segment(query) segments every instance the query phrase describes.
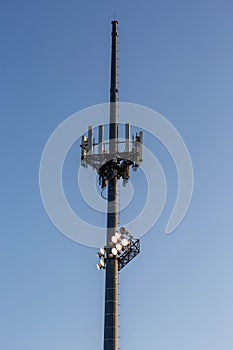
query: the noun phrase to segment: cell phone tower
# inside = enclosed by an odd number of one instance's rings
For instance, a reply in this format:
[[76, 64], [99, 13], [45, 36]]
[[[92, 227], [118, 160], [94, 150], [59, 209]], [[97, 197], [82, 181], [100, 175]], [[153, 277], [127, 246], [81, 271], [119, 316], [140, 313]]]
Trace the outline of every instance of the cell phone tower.
[[118, 137], [118, 33], [118, 21], [114, 20], [112, 24], [111, 76], [110, 99], [110, 119], [108, 127], [109, 133], [109, 138], [106, 142], [104, 139], [104, 125], [99, 125], [98, 130], [98, 141], [96, 144], [93, 135], [93, 130], [92, 126], [88, 126], [87, 136], [82, 136], [81, 151], [81, 164], [84, 168], [89, 166], [96, 170], [99, 176], [99, 183], [102, 192], [107, 189], [107, 216], [106, 245], [100, 249], [97, 255], [100, 260], [97, 266], [98, 270], [103, 270], [106, 272], [105, 283], [105, 306], [104, 329], [104, 350], [118, 350], [118, 273], [123, 268], [140, 252], [140, 244], [139, 239], [135, 239], [131, 233], [129, 233], [125, 227], [118, 227], [118, 182], [121, 178], [125, 187], [130, 177], [130, 168], [136, 171], [142, 161], [143, 143], [143, 132], [141, 131], [131, 138], [129, 124], [125, 124], [125, 137], [122, 142]]

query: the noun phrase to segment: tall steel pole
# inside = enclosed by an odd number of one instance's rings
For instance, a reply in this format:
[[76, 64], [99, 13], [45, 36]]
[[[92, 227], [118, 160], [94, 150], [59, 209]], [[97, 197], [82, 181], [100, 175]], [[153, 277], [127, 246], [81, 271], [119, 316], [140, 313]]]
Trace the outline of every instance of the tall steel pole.
[[106, 246], [100, 249], [97, 255], [100, 260], [96, 265], [99, 270], [106, 270], [105, 287], [105, 307], [104, 330], [104, 350], [118, 350], [118, 272], [140, 253], [140, 244], [139, 239], [134, 238], [125, 227], [121, 227], [118, 232], [118, 180], [121, 179], [124, 187], [130, 178], [130, 167], [132, 166], [135, 171], [142, 161], [143, 132], [142, 131], [130, 140], [130, 124], [125, 124], [125, 136], [124, 149], [118, 149], [118, 48], [118, 21], [112, 21], [112, 27], [111, 76], [110, 103], [109, 142], [104, 143], [104, 129], [103, 125], [99, 125], [98, 142], [98, 152], [91, 152], [97, 144], [93, 142], [93, 134], [91, 125], [88, 128], [88, 139], [85, 134], [82, 138], [81, 149], [81, 165], [85, 167], [90, 166], [97, 171], [102, 192], [107, 188], [108, 189], [107, 206], [107, 225]]
[[[104, 331], [104, 350], [118, 350], [118, 261], [116, 257], [114, 258], [107, 258], [106, 263], [105, 297], [105, 308]], [[117, 151], [118, 145], [117, 141], [118, 137], [118, 21], [112, 21], [112, 41], [111, 64], [111, 78], [110, 101], [110, 114], [109, 137], [109, 149], [113, 162], [117, 162]], [[114, 235], [118, 228], [118, 183], [117, 176], [113, 177], [108, 182], [108, 194], [107, 217], [107, 239], [106, 241], [107, 253], [110, 254], [112, 245], [111, 238]]]

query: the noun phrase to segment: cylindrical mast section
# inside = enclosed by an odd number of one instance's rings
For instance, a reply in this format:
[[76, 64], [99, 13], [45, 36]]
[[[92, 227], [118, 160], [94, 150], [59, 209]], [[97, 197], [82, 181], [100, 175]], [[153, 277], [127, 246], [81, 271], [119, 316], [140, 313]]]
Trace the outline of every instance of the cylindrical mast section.
[[[118, 260], [115, 258], [107, 258], [106, 265], [105, 299], [104, 343], [104, 350], [118, 350]], [[118, 137], [118, 21], [112, 21], [112, 42], [111, 65], [111, 78], [110, 101], [110, 114], [109, 137], [109, 152], [111, 155], [113, 169], [114, 165], [117, 161], [117, 151], [118, 145], [117, 141]], [[107, 251], [107, 255], [111, 253], [111, 248], [112, 244], [111, 239], [118, 227], [118, 198], [117, 177], [113, 176], [108, 182], [108, 194], [107, 229], [107, 237], [106, 241]]]
[[[111, 63], [111, 78], [110, 99], [110, 122], [109, 139], [117, 139], [118, 135], [117, 127], [118, 119], [118, 22], [113, 20], [112, 25], [112, 42]], [[117, 143], [115, 142], [116, 143], [112, 143], [113, 148], [112, 151], [116, 151], [117, 149]]]
[[[109, 137], [109, 152], [111, 156], [113, 163], [117, 163], [118, 137], [118, 21], [112, 21], [112, 41], [111, 64], [111, 77], [110, 100], [110, 114]], [[118, 207], [117, 184], [117, 177], [113, 176], [109, 181], [108, 190], [108, 202], [107, 225], [107, 247], [112, 245], [111, 238], [115, 233], [118, 226]]]

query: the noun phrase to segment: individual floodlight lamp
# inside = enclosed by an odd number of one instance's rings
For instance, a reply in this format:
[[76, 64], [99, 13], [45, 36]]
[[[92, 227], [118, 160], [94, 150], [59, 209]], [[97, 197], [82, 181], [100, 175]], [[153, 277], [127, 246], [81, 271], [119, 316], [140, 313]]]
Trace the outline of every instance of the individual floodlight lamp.
[[100, 270], [101, 270], [102, 267], [101, 264], [96, 264], [97, 269]]
[[118, 252], [119, 250], [119, 253], [122, 249], [122, 245], [118, 243], [117, 245], [116, 243], [116, 248]]
[[111, 239], [114, 244], [116, 244], [118, 240], [116, 236], [112, 236], [112, 238]]
[[117, 249], [114, 247], [115, 248], [111, 248], [113, 249], [111, 250], [113, 255], [116, 256], [118, 253]]
[[121, 235], [118, 231], [115, 233], [115, 237], [118, 239], [122, 238], [121, 237]]
[[100, 265], [103, 267], [105, 267], [105, 263], [104, 259], [101, 259], [100, 261]]
[[123, 238], [121, 242], [122, 246], [125, 247], [129, 244], [129, 241], [125, 238]]
[[103, 247], [104, 248], [100, 248], [100, 252], [102, 255], [103, 257], [105, 254], [106, 249]]

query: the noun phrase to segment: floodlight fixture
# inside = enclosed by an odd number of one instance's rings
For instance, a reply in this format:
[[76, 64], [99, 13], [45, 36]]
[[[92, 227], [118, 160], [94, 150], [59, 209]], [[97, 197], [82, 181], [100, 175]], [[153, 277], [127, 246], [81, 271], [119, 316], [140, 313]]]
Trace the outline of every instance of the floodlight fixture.
[[118, 240], [119, 239], [121, 238], [121, 234], [117, 231], [116, 231], [115, 236]]
[[104, 256], [106, 251], [107, 250], [103, 247], [101, 248], [100, 249], [100, 253]]
[[102, 266], [100, 264], [96, 264], [97, 269], [100, 270], [101, 270]]
[[102, 258], [100, 261], [100, 264], [103, 268], [105, 266], [105, 262]]
[[116, 247], [117, 251], [119, 251], [119, 253], [122, 249], [122, 245], [119, 243], [115, 245], [117, 246]]
[[121, 242], [122, 246], [125, 247], [129, 244], [129, 241], [125, 238], [123, 238]]
[[113, 243], [117, 243], [118, 240], [116, 236], [112, 236], [111, 240], [112, 240]]
[[113, 255], [116, 256], [118, 253], [117, 249], [114, 247], [115, 248], [111, 248], [113, 249], [111, 250]]

